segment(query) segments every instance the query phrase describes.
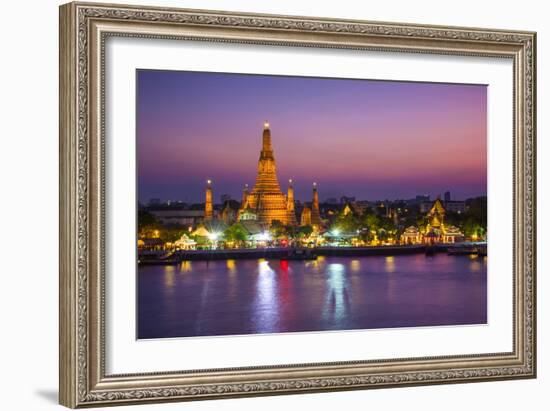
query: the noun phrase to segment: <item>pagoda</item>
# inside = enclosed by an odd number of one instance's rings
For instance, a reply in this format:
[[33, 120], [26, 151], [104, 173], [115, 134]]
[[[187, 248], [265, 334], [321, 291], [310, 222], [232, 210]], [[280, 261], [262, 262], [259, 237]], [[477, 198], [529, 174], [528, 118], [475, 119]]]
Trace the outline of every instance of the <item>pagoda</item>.
[[311, 208], [311, 224], [313, 227], [318, 229], [320, 227], [321, 223], [320, 211], [319, 206], [319, 198], [317, 188], [317, 183], [314, 182], [313, 185], [312, 203]]
[[262, 147], [258, 163], [258, 170], [255, 185], [250, 193], [247, 186], [243, 192], [243, 198], [239, 212], [239, 219], [248, 216], [255, 215], [257, 220], [268, 225], [272, 225], [273, 221], [278, 221], [283, 224], [295, 224], [296, 220], [294, 213], [294, 198], [292, 184], [290, 184], [288, 197], [283, 194], [279, 184], [276, 172], [276, 165], [271, 140], [270, 124], [266, 121], [264, 125], [262, 139]]

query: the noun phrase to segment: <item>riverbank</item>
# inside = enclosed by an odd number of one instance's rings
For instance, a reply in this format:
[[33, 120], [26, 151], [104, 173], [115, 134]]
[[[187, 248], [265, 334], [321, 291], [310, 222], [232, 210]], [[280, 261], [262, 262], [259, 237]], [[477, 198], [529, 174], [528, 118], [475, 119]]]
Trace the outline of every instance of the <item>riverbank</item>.
[[[155, 258], [160, 256], [151, 255], [147, 256], [140, 256], [140, 264], [174, 264], [183, 261], [205, 261], [235, 259], [233, 260], [266, 258], [267, 259], [285, 259], [289, 257], [289, 253], [293, 249], [287, 248], [232, 249], [206, 250], [179, 250], [164, 258]], [[426, 253], [428, 246], [431, 253], [447, 252], [449, 246], [443, 244], [434, 246], [418, 245], [375, 246], [363, 247], [320, 247], [309, 249], [313, 255], [320, 256], [334, 257], [375, 256], [393, 256]]]

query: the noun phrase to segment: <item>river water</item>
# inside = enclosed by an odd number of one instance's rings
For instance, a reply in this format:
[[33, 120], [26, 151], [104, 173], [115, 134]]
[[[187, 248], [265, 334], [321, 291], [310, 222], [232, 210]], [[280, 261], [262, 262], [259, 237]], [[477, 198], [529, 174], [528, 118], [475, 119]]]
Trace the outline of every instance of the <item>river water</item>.
[[487, 320], [487, 258], [439, 254], [429, 256], [418, 255], [351, 257], [320, 257], [315, 261], [246, 260], [202, 261], [184, 262], [176, 266], [140, 266], [138, 270], [138, 339], [156, 338], [293, 332], [470, 324], [485, 324]]

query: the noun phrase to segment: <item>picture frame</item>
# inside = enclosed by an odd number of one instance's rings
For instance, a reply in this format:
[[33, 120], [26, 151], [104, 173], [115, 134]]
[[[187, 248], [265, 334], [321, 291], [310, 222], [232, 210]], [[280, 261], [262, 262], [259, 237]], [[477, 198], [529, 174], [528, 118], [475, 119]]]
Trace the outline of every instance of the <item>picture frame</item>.
[[[60, 7], [60, 333], [60, 403], [71, 408], [153, 402], [193, 400], [436, 384], [536, 378], [536, 34], [532, 32], [314, 18], [72, 2]], [[504, 352], [360, 360], [272, 365], [267, 358], [264, 366], [248, 366], [118, 374], [106, 373], [106, 321], [106, 223], [106, 183], [105, 104], [108, 85], [105, 80], [106, 41], [113, 37], [234, 44], [403, 53], [407, 55], [441, 55], [507, 59], [513, 63], [513, 77], [509, 80], [513, 91], [512, 133], [513, 137], [513, 243], [512, 350]]]

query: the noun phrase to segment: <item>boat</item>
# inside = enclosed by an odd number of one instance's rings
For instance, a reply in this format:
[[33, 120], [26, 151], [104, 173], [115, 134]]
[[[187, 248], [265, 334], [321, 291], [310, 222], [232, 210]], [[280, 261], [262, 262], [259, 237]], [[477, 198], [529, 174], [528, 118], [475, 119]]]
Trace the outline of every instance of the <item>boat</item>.
[[281, 257], [282, 260], [314, 260], [318, 257], [317, 256], [313, 251], [313, 250], [306, 248], [293, 248], [288, 251], [288, 252], [286, 256]]
[[175, 265], [181, 262], [181, 260], [176, 253], [172, 252], [162, 255], [143, 255], [138, 257], [138, 265]]

